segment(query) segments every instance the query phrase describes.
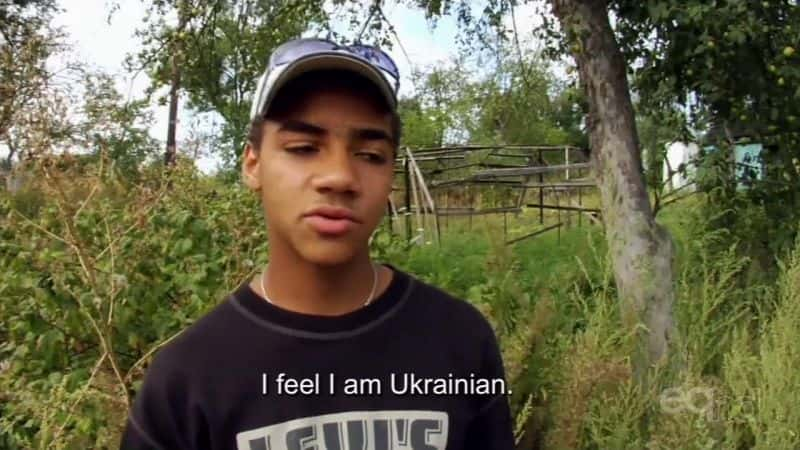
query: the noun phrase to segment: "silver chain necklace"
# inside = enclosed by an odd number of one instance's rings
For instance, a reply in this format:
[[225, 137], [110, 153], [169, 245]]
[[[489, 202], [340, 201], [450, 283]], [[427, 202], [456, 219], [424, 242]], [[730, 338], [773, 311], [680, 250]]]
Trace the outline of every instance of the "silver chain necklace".
[[[377, 280], [378, 276], [377, 274], [377, 270], [374, 263], [370, 263], [373, 270], [373, 283], [371, 291], [369, 295], [364, 303], [361, 307], [367, 306], [373, 299], [377, 286]], [[264, 279], [266, 274], [266, 269], [260, 278], [260, 283], [263, 295], [267, 302], [274, 305], [275, 304], [269, 297], [266, 292], [264, 283]]]

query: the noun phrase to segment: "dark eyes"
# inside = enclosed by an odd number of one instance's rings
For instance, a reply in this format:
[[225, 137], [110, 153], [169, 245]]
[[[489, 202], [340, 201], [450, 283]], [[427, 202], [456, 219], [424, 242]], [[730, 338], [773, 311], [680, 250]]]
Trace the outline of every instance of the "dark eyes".
[[317, 149], [313, 146], [307, 145], [299, 146], [287, 147], [286, 150], [291, 153], [301, 155], [309, 155], [315, 153]]
[[356, 153], [356, 155], [370, 162], [377, 164], [382, 164], [386, 162], [386, 158], [382, 154], [373, 152], [362, 151]]
[[[386, 159], [380, 152], [361, 150], [353, 153], [358, 157], [368, 162], [376, 164], [382, 164], [386, 162]], [[317, 147], [309, 145], [302, 145], [300, 146], [291, 146], [284, 149], [288, 152], [300, 156], [309, 156], [318, 152]]]

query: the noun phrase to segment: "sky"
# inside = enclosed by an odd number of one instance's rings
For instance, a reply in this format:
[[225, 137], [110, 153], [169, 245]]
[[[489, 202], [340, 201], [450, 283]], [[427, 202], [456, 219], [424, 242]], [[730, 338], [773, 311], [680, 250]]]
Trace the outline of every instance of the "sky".
[[[93, 68], [114, 75], [120, 92], [131, 100], [142, 96], [149, 82], [148, 75], [141, 73], [134, 77], [123, 69], [123, 62], [126, 55], [136, 52], [141, 47], [133, 32], [141, 25], [146, 8], [144, 4], [146, 0], [117, 0], [119, 7], [108, 22], [110, 0], [60, 0], [59, 5], [63, 11], [54, 17], [53, 24], [66, 32], [72, 48], [69, 57], [88, 64]], [[435, 28], [427, 22], [422, 11], [389, 1], [383, 12], [395, 27], [401, 45], [394, 45], [388, 52], [396, 62], [401, 73], [400, 96], [412, 94], [414, 89], [409, 76], [413, 66], [420, 67], [445, 64], [448, 59], [456, 55], [457, 25], [453, 17], [440, 18]], [[165, 142], [168, 117], [167, 107], [154, 104], [151, 108], [156, 122], [149, 133], [160, 142]], [[530, 30], [532, 25], [539, 21], [533, 8], [519, 7], [516, 11], [516, 21], [518, 30]], [[191, 123], [192, 117], [188, 111], [180, 108], [177, 140], [179, 144], [186, 136], [187, 127], [180, 125]], [[203, 157], [198, 162], [199, 168], [207, 174], [215, 169], [217, 162], [215, 158]], [[55, 61], [50, 64], [59, 65], [62, 61]]]

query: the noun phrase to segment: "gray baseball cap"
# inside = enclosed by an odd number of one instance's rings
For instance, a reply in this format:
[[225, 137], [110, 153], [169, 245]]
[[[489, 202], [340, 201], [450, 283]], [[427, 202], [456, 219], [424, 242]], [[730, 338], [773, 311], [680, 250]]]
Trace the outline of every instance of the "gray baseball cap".
[[393, 110], [397, 108], [397, 92], [399, 88], [399, 72], [395, 63], [388, 54], [376, 47], [364, 45], [340, 45], [327, 40], [312, 38], [305, 38], [287, 42], [278, 47], [271, 55], [266, 69], [259, 79], [250, 113], [251, 120], [266, 113], [279, 90], [291, 80], [307, 72], [333, 69], [348, 70], [361, 75], [375, 84]]

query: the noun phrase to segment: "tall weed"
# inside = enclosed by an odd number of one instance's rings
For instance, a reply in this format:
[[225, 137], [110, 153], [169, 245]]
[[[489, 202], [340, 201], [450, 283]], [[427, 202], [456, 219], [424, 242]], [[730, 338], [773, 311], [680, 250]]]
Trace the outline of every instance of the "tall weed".
[[778, 301], [773, 319], [764, 328], [764, 332], [755, 351], [751, 350], [751, 336], [744, 329], [737, 337], [737, 347], [725, 358], [726, 380], [730, 388], [731, 400], [727, 408], [729, 426], [727, 437], [731, 439], [745, 439], [756, 449], [789, 449], [800, 448], [800, 354], [798, 343], [800, 339], [800, 240], [798, 240], [791, 258], [784, 264], [780, 264], [781, 270]]

